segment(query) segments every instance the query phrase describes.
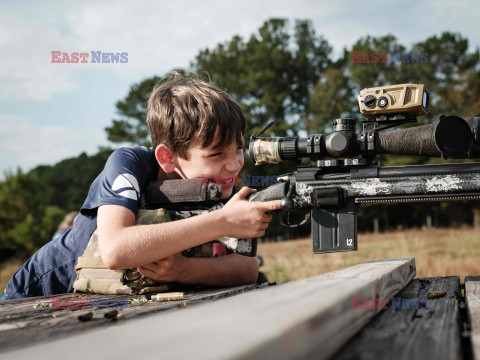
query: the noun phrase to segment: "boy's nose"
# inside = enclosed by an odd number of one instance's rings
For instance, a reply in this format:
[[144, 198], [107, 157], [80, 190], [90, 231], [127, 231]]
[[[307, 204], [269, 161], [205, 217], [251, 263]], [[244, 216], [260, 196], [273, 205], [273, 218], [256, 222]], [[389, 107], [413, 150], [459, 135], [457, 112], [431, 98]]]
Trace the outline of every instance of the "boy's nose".
[[238, 172], [241, 170], [242, 166], [242, 165], [238, 159], [236, 159], [229, 161], [226, 165], [226, 170], [230, 172]]

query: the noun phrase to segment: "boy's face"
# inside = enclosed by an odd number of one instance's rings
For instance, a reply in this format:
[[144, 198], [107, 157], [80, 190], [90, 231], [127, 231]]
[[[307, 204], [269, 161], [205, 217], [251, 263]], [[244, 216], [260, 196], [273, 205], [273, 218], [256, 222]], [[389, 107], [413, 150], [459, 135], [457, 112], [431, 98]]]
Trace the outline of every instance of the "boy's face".
[[[244, 164], [243, 143], [240, 147], [236, 140], [227, 147], [220, 149], [214, 149], [214, 145], [219, 141], [217, 128], [214, 139], [209, 147], [202, 149], [200, 141], [196, 141], [189, 146], [186, 159], [181, 158], [177, 155], [171, 156], [172, 166], [177, 174], [182, 178], [188, 179], [195, 178], [212, 178], [219, 182], [222, 187], [222, 199], [228, 198], [231, 194], [237, 176]], [[167, 174], [171, 170], [162, 165], [161, 161], [159, 161], [160, 165]]]

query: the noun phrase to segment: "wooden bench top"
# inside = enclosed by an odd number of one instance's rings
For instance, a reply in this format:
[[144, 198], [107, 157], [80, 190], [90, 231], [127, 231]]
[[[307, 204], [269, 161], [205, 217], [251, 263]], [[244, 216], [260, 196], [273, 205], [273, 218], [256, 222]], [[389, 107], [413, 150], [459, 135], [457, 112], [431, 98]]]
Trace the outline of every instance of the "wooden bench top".
[[[272, 286], [268, 284], [215, 290], [187, 294], [186, 300], [164, 303], [149, 302], [129, 304], [114, 322], [103, 316], [112, 309], [99, 309], [55, 310], [46, 306], [53, 301], [48, 297], [8, 301], [0, 304], [0, 354], [24, 358], [33, 356], [37, 359], [99, 357], [97, 356], [156, 358], [160, 348], [164, 359], [194, 357], [198, 359], [227, 358], [290, 359], [314, 355], [318, 358], [328, 358], [337, 351], [378, 313], [380, 309], [352, 309], [352, 296], [370, 299], [377, 298], [390, 298], [403, 289], [415, 275], [415, 263], [413, 257], [374, 261], [307, 279]], [[67, 294], [60, 297], [69, 300], [85, 298], [89, 295]], [[89, 321], [79, 321], [79, 316], [87, 316], [93, 314]], [[108, 298], [119, 300], [126, 297], [116, 296]], [[319, 355], [316, 349], [320, 346], [322, 350]]]
[[[145, 295], [107, 295], [70, 293], [53, 296], [42, 296], [4, 301], [0, 302], [0, 354], [12, 349], [16, 349], [48, 340], [52, 340], [84, 332], [91, 329], [104, 326], [155, 313], [187, 308], [195, 304], [204, 303], [249, 291], [275, 285], [275, 283], [266, 283], [261, 285], [251, 285], [220, 289], [208, 289], [200, 291], [185, 292], [185, 297], [183, 301], [160, 302], [148, 300], [151, 296]], [[67, 307], [62, 310], [58, 307]]]
[[[148, 301], [147, 296], [110, 296], [79, 294], [65, 294], [55, 297], [41, 297], [0, 302], [0, 357], [46, 359], [59, 358], [122, 357], [175, 359], [191, 357], [198, 359], [377, 359], [480, 359], [480, 276], [467, 276], [464, 287], [457, 276], [422, 278], [415, 278], [415, 263], [413, 257], [369, 262], [307, 279], [280, 284], [266, 284], [187, 292], [184, 300], [168, 302]], [[85, 309], [52, 309], [52, 300], [57, 304], [88, 304]], [[123, 309], [98, 308], [109, 304], [124, 304]]]

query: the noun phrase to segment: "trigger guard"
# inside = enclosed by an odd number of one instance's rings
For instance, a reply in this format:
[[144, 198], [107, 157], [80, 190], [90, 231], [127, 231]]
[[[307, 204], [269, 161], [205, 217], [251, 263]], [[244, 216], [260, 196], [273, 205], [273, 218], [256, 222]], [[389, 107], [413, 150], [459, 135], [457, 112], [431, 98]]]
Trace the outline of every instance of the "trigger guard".
[[[305, 212], [305, 216], [303, 220], [300, 223], [296, 224], [291, 224], [289, 223], [285, 224], [281, 215], [280, 212], [277, 212], [277, 215], [279, 223], [282, 227], [293, 228], [295, 228], [303, 225], [308, 223], [310, 221], [311, 213], [309, 210], [307, 211], [303, 211]], [[290, 213], [289, 211], [288, 214]]]
[[306, 212], [305, 218], [298, 224], [295, 226], [301, 226], [308, 223], [310, 220], [311, 214], [310, 210], [309, 212]]

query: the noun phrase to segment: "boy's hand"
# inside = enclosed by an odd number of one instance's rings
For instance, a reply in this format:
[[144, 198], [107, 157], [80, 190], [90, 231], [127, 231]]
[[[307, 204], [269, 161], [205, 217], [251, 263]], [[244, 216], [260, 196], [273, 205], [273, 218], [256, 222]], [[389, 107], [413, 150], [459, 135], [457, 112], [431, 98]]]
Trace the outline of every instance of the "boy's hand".
[[227, 203], [223, 208], [219, 210], [223, 214], [222, 218], [223, 222], [223, 231], [226, 236], [238, 238], [255, 238], [263, 236], [273, 216], [265, 212], [276, 210], [281, 208], [281, 200], [276, 200], [264, 202], [258, 201], [249, 201], [245, 200], [246, 196], [257, 191], [244, 185]]
[[152, 279], [158, 282], [180, 282], [186, 270], [186, 266], [185, 257], [180, 253], [175, 254], [175, 255], [161, 259], [157, 261], [147, 264], [141, 266], [137, 266], [137, 271], [143, 275]]

